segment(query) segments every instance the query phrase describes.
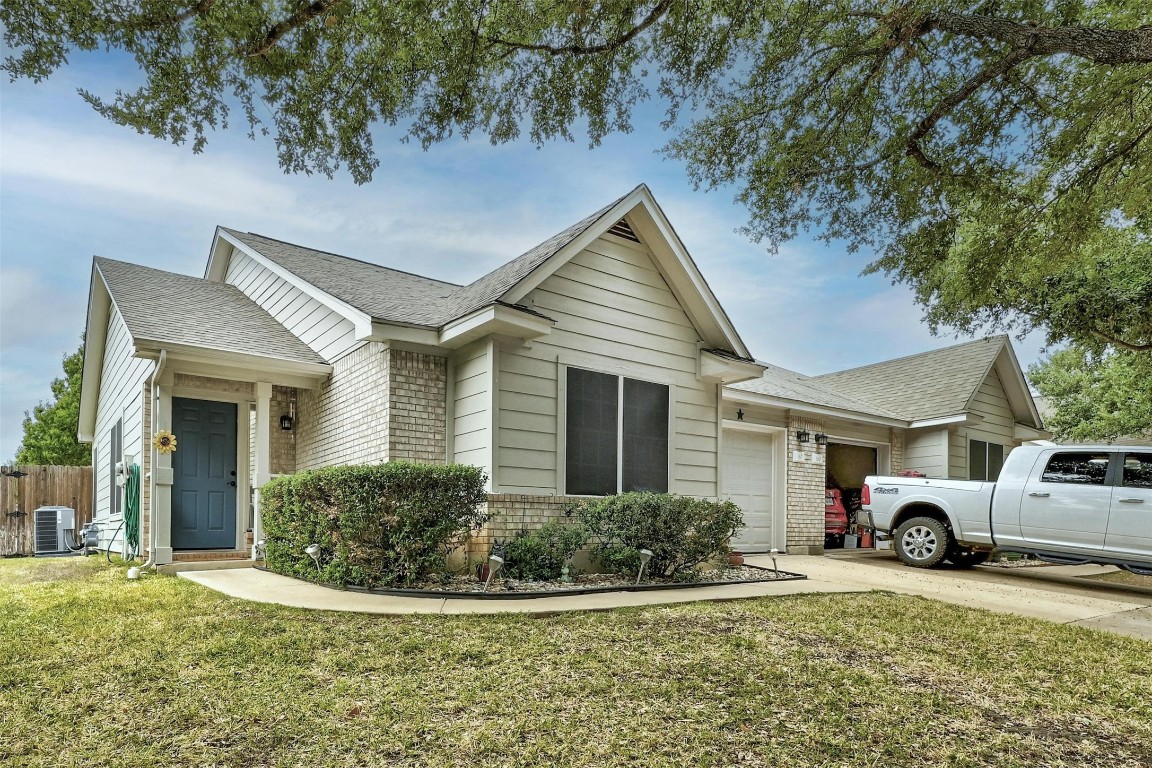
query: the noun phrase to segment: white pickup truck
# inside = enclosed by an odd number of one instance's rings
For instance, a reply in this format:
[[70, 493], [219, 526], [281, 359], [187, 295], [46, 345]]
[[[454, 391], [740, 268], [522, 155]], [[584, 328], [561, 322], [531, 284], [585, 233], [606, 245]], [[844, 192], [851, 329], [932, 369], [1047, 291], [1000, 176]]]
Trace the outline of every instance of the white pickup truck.
[[1113, 564], [1138, 573], [1152, 573], [1152, 446], [1020, 446], [1009, 452], [996, 482], [961, 481], [915, 477], [869, 476], [862, 491], [860, 523], [877, 531], [880, 539], [892, 539], [898, 556], [907, 566], [934, 567], [947, 560], [960, 568], [975, 565], [987, 559], [992, 550], [1031, 554], [1051, 562]]

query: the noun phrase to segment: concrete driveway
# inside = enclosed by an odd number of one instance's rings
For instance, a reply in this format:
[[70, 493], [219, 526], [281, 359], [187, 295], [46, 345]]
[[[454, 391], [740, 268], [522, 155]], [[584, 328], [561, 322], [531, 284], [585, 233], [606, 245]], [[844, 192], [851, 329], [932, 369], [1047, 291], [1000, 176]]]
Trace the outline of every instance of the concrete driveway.
[[[961, 605], [1105, 630], [1152, 641], [1152, 588], [1117, 584], [1083, 578], [1118, 570], [1109, 566], [1051, 566], [1006, 568], [982, 566], [967, 570], [959, 569], [926, 570], [905, 567], [892, 552], [864, 551], [820, 557], [784, 556], [779, 558], [780, 568], [807, 574], [814, 588], [822, 584], [880, 590], [916, 595]], [[770, 564], [770, 559], [760, 556], [748, 556], [748, 562], [758, 565]]]

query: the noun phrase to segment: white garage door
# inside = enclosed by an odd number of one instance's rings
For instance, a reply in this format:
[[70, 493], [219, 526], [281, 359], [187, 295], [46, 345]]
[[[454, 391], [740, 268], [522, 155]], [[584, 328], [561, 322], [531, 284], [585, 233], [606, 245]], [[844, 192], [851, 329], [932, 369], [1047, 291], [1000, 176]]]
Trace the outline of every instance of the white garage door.
[[746, 528], [733, 540], [733, 547], [745, 552], [768, 551], [773, 547], [773, 531], [775, 515], [773, 487], [775, 472], [773, 464], [773, 436], [767, 433], [738, 430], [725, 430], [723, 438], [722, 481], [722, 494], [742, 508]]

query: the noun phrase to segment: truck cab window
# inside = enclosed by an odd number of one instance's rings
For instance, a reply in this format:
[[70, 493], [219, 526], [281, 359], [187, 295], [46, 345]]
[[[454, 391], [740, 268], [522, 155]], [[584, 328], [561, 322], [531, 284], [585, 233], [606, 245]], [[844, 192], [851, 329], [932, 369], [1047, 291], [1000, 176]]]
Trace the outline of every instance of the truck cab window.
[[1127, 453], [1124, 458], [1122, 486], [1129, 487], [1152, 489], [1152, 453]]
[[1077, 484], [1084, 485], [1105, 485], [1109, 459], [1109, 453], [1090, 453], [1076, 452], [1074, 453], [1058, 453], [1050, 459], [1041, 477], [1042, 482]]

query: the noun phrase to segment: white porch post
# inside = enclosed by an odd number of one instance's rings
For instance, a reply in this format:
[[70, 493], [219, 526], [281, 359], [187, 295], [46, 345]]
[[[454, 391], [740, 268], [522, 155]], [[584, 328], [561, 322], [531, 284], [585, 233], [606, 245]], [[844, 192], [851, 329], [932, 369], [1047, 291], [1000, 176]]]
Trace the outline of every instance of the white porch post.
[[[156, 513], [153, 519], [157, 528], [155, 536], [156, 550], [154, 561], [156, 565], [166, 565], [173, 562], [173, 550], [171, 542], [172, 489], [174, 476], [172, 454], [166, 454], [155, 451], [156, 465], [155, 495]], [[157, 389], [158, 401], [153, 404], [153, 433], [161, 429], [171, 429], [172, 421], [172, 397], [173, 375], [170, 370], [165, 370], [161, 374]]]
[[[270, 409], [272, 393], [272, 384], [268, 382], [256, 382], [255, 451], [254, 484], [253, 543], [258, 542], [263, 538], [261, 516], [260, 488], [270, 480]], [[257, 547], [253, 546], [251, 558], [255, 559]]]

